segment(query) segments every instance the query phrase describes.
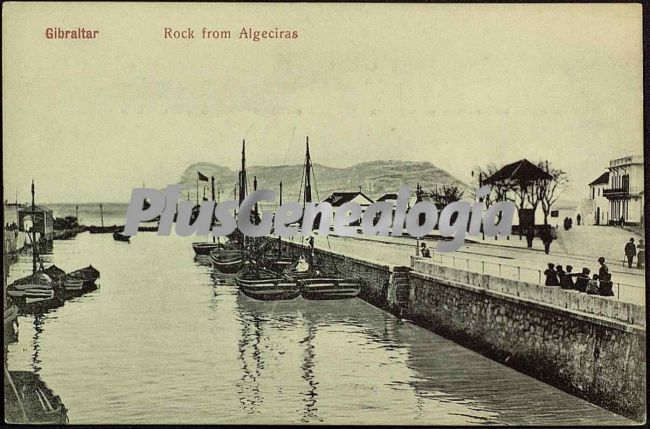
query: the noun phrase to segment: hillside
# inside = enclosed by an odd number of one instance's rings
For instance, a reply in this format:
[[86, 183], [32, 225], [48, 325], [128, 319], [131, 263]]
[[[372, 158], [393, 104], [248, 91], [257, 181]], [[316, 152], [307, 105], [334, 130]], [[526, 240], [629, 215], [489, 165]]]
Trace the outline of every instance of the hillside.
[[[433, 189], [437, 186], [455, 184], [465, 188], [467, 186], [445, 171], [428, 162], [394, 161], [375, 161], [361, 163], [345, 168], [334, 168], [314, 163], [315, 178], [314, 196], [322, 200], [334, 191], [356, 191], [361, 186], [363, 192], [371, 198], [376, 199], [385, 193], [396, 192], [401, 184], [407, 184], [413, 192], [418, 182], [426, 189]], [[253, 177], [257, 175], [258, 189], [279, 189], [279, 181], [283, 182], [285, 201], [297, 201], [302, 177], [302, 164], [283, 166], [251, 166], [247, 168], [249, 191], [253, 189]], [[183, 172], [179, 181], [183, 188], [183, 195], [187, 196], [188, 189], [191, 200], [196, 198], [196, 180], [198, 171], [205, 175], [215, 177], [217, 188], [224, 190], [220, 199], [232, 199], [235, 185], [237, 181], [237, 172], [211, 163], [203, 162], [191, 165]], [[209, 183], [199, 182], [200, 196], [203, 196], [203, 185], [208, 185], [204, 191], [209, 199]]]

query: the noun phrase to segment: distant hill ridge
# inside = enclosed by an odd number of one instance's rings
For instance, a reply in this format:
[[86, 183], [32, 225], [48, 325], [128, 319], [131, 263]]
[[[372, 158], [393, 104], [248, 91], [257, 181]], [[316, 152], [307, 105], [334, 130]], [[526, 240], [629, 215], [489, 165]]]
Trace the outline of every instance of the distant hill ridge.
[[[414, 191], [417, 183], [430, 190], [447, 185], [457, 185], [463, 189], [468, 186], [444, 170], [428, 162], [386, 160], [365, 162], [344, 168], [336, 168], [314, 163], [315, 178], [314, 191], [314, 200], [318, 192], [318, 199], [322, 200], [335, 191], [358, 191], [361, 186], [362, 192], [375, 200], [385, 193], [396, 192], [401, 184], [407, 185]], [[279, 189], [279, 182], [283, 181], [284, 201], [297, 201], [303, 172], [303, 164], [294, 164], [283, 166], [247, 166], [249, 193], [253, 188], [253, 178], [257, 175], [258, 189]], [[200, 162], [191, 165], [184, 170], [178, 183], [182, 185], [184, 198], [188, 193], [191, 200], [196, 199], [196, 185], [199, 172], [209, 177], [214, 175], [217, 188], [222, 189], [221, 199], [232, 199], [234, 195], [234, 188], [237, 181], [237, 171], [208, 162]], [[209, 182], [199, 182], [200, 198], [205, 193], [206, 197], [210, 198]]]

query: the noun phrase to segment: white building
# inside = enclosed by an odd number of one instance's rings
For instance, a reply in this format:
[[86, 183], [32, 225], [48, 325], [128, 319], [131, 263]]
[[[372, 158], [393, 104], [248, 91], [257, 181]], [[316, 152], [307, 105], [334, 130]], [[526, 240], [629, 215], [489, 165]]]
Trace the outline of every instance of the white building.
[[609, 202], [609, 223], [616, 223], [622, 220], [627, 223], [639, 224], [643, 222], [644, 198], [644, 181], [643, 156], [639, 155], [632, 155], [610, 161], [609, 169], [609, 181], [608, 188], [603, 190], [603, 194]]
[[589, 185], [589, 203], [590, 213], [582, 214], [584, 224], [591, 225], [607, 225], [610, 217], [609, 218], [610, 209], [609, 200], [604, 196], [605, 191], [609, 186], [609, 172], [605, 172], [592, 182]]

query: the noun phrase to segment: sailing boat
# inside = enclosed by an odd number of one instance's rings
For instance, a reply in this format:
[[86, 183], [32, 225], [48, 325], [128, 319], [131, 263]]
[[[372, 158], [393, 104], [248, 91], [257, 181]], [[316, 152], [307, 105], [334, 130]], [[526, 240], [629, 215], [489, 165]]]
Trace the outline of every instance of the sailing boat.
[[37, 424], [64, 424], [68, 422], [67, 411], [59, 396], [54, 393], [36, 373], [25, 371], [10, 371], [4, 365], [5, 417], [8, 423]]
[[[233, 274], [239, 272], [243, 266], [245, 254], [245, 237], [236, 230], [228, 238], [228, 244], [224, 247], [215, 249], [210, 252], [210, 257], [215, 268], [222, 273]], [[239, 173], [238, 187], [239, 193], [239, 203], [240, 207], [246, 197], [247, 183], [245, 161], [245, 140], [242, 141], [242, 159], [241, 170]]]
[[[313, 237], [310, 238], [311, 243], [307, 260], [302, 256], [285, 271], [288, 277], [296, 280], [300, 287], [302, 292], [302, 296], [307, 299], [333, 299], [354, 298], [360, 293], [361, 285], [359, 280], [352, 278], [346, 278], [324, 274], [315, 266], [312, 245], [313, 247]], [[315, 177], [309, 149], [309, 141], [307, 136], [306, 145], [306, 152], [304, 168], [305, 186], [303, 190], [303, 210], [307, 204], [312, 202], [312, 191], [311, 187], [312, 179], [312, 175], [315, 183]], [[311, 234], [311, 231], [303, 231], [303, 234], [307, 233]]]
[[32, 274], [23, 278], [17, 280], [7, 287], [7, 295], [14, 300], [21, 310], [25, 311], [29, 309], [37, 310], [44, 305], [47, 306], [53, 303], [54, 297], [54, 284], [51, 277], [45, 273], [41, 264], [40, 270], [37, 270], [38, 250], [38, 242], [36, 238], [36, 227], [35, 206], [34, 197], [35, 193], [34, 182], [32, 181], [31, 189], [32, 197], [32, 222], [31, 229], [32, 233], [30, 237], [32, 244]]
[[[216, 242], [214, 235], [212, 238], [212, 243], [208, 242], [193, 242], [192, 245], [194, 251], [196, 255], [208, 256], [212, 251], [221, 247], [221, 243]], [[212, 201], [215, 201], [215, 180], [213, 175], [211, 178], [211, 191]], [[211, 227], [214, 226], [214, 222], [215, 220], [213, 215]]]

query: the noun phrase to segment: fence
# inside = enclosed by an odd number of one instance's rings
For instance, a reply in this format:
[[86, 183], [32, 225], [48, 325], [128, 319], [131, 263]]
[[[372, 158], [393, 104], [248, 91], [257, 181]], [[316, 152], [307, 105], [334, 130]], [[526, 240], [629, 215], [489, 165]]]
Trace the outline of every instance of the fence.
[[[536, 284], [543, 285], [543, 270], [519, 266], [467, 258], [440, 252], [435, 252], [432, 256], [432, 261], [453, 268], [464, 269], [468, 271], [527, 282]], [[641, 286], [637, 286], [618, 282], [614, 283], [616, 292], [615, 297], [621, 301], [621, 291], [623, 291], [623, 300], [636, 303], [644, 303], [645, 295], [645, 288]]]

